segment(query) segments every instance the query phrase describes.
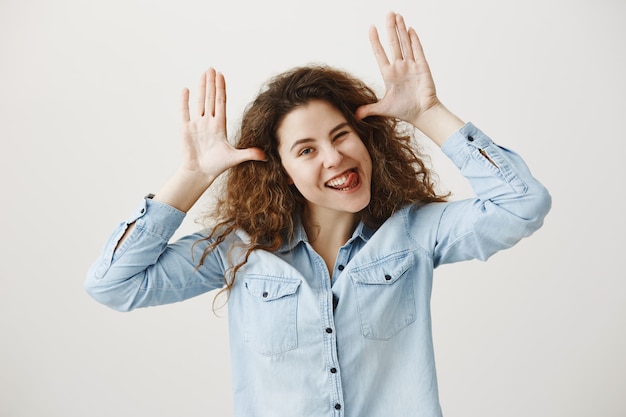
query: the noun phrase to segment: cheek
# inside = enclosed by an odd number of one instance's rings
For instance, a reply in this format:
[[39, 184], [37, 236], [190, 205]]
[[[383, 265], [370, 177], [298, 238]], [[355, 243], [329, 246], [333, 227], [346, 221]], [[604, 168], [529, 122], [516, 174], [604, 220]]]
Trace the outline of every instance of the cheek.
[[373, 166], [372, 159], [367, 149], [365, 149], [362, 158], [362, 163], [365, 169], [369, 172], [370, 176], [371, 176], [373, 170]]
[[284, 165], [284, 170], [288, 184], [296, 187], [301, 192], [305, 191], [310, 188], [316, 186], [319, 178], [319, 172], [317, 172], [313, 166], [306, 161], [299, 161], [291, 163], [291, 160], [289, 164]]
[[281, 152], [279, 147], [277, 158], [279, 162], [280, 168], [279, 168], [285, 177], [288, 185], [292, 185], [295, 183], [294, 182], [290, 174], [289, 175], [290, 170], [288, 166], [284, 163], [284, 156]]
[[284, 163], [281, 163], [281, 170], [286, 179], [287, 184], [289, 185], [293, 185], [294, 183], [294, 181], [291, 175], [290, 174], [291, 171], [290, 170]]
[[367, 146], [366, 145], [363, 141], [363, 140], [359, 138], [359, 139], [353, 150], [354, 154], [356, 155], [360, 154], [361, 156], [361, 161], [364, 162], [369, 162], [371, 165], [371, 156]]

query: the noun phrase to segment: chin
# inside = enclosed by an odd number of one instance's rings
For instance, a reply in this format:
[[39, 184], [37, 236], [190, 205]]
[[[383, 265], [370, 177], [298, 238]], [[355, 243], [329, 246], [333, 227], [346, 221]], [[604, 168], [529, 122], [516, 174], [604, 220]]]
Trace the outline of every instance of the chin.
[[371, 201], [372, 200], [368, 198], [368, 200], [363, 204], [358, 205], [354, 210], [348, 210], [351, 212], [355, 214], [360, 213], [368, 208]]

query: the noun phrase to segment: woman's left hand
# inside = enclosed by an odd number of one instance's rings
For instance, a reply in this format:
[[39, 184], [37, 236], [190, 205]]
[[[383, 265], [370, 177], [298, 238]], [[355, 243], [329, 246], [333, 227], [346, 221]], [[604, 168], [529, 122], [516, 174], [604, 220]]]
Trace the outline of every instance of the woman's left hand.
[[386, 23], [390, 46], [391, 62], [380, 41], [377, 30], [373, 25], [370, 30], [369, 35], [372, 48], [383, 78], [386, 90], [382, 99], [376, 103], [365, 105], [357, 109], [356, 116], [359, 120], [372, 115], [378, 115], [397, 118], [410, 123], [419, 128], [419, 118], [428, 110], [440, 104], [428, 64], [425, 58], [422, 47], [416, 32], [411, 28], [407, 29], [402, 16], [393, 12], [388, 14]]

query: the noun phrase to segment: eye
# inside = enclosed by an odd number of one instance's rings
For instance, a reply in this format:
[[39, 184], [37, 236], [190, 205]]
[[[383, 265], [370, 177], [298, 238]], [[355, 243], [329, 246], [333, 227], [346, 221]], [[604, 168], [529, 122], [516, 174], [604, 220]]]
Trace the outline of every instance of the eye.
[[298, 154], [300, 156], [304, 156], [309, 154], [314, 151], [313, 150], [312, 148], [305, 148], [301, 150], [300, 151]]
[[349, 134], [349, 131], [340, 131], [333, 139], [333, 141], [335, 141], [345, 137]]

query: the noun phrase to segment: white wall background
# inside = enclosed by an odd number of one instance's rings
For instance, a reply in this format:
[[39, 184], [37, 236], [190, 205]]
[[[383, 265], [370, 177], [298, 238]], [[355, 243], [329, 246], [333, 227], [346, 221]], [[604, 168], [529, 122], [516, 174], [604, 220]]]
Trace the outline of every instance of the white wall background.
[[[241, 111], [267, 77], [301, 63], [325, 62], [351, 71], [379, 88], [382, 83], [366, 37], [370, 23], [382, 28], [388, 10], [400, 11], [421, 36], [443, 102], [463, 118], [477, 124], [498, 142], [519, 152], [550, 190], [555, 202], [544, 228], [509, 251], [498, 254], [487, 263], [469, 262], [439, 269], [433, 295], [435, 337], [442, 403], [446, 417], [554, 417], [626, 417], [626, 274], [624, 270], [625, 99], [626, 3], [621, 0], [522, 0], [266, 1], [30, 0], [0, 0], [0, 232], [0, 417], [227, 416], [232, 414], [226, 321], [211, 313], [211, 293], [184, 303], [121, 314], [93, 302], [83, 290], [84, 275], [112, 228], [132, 211], [142, 196], [159, 187], [178, 165], [179, 92], [187, 85], [194, 93], [199, 75], [209, 64], [224, 72], [228, 82], [230, 127], [236, 126]], [[436, 149], [432, 159], [445, 187], [464, 197], [469, 188]], [[197, 229], [191, 214], [180, 233]]]

